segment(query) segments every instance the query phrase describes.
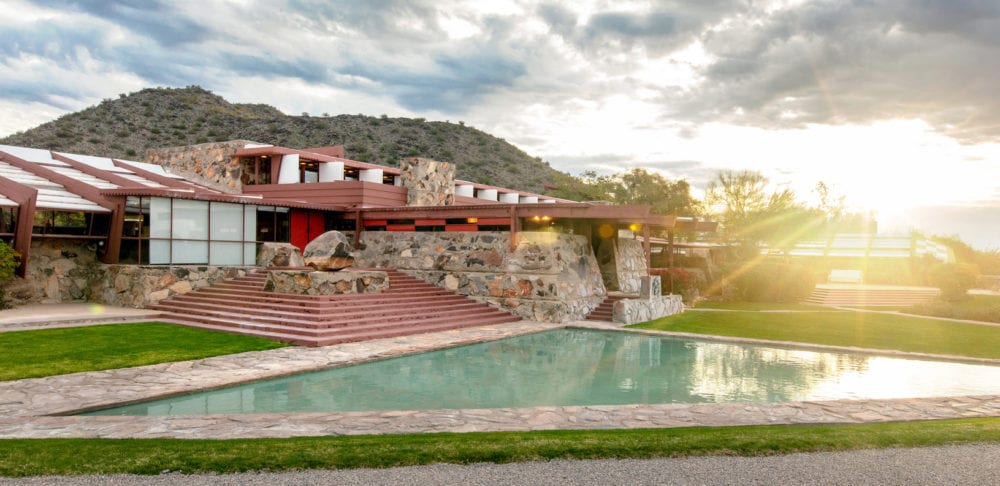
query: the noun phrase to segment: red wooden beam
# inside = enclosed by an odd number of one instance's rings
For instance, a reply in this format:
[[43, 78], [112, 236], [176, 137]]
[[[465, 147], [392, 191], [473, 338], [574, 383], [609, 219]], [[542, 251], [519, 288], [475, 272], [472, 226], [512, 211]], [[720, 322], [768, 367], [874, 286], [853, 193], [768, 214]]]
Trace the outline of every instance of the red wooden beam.
[[21, 260], [16, 272], [18, 276], [24, 277], [30, 255], [30, 248], [37, 195], [37, 190], [7, 178], [0, 176], [0, 193], [18, 204], [17, 221], [14, 232], [13, 249], [21, 255]]

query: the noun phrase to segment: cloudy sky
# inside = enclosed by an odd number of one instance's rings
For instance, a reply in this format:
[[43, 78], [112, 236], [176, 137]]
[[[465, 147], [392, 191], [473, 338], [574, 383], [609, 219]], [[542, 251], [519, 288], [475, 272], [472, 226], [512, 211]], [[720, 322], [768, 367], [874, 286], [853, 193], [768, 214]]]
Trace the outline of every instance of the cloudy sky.
[[518, 1], [274, 0], [122, 1], [0, 0], [5, 19], [0, 36], [0, 137], [116, 96], [148, 87], [200, 85], [234, 102], [268, 103], [287, 113], [358, 113], [459, 121], [498, 135], [570, 174], [592, 169], [605, 174], [639, 166], [691, 182], [698, 194], [719, 169], [755, 169], [806, 199], [820, 180], [857, 210], [875, 210], [883, 231], [917, 228], [928, 233], [957, 234], [978, 248], [1000, 248], [1000, 2], [993, 0], [836, 0]]

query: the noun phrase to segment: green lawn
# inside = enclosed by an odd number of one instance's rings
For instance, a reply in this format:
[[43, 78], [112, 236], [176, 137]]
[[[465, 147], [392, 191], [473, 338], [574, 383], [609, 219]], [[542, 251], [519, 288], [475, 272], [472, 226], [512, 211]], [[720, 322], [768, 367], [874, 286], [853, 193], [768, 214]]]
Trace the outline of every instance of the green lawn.
[[718, 301], [699, 301], [694, 308], [748, 311], [769, 311], [778, 310], [801, 311], [838, 311], [835, 309], [818, 305], [791, 303], [780, 304], [772, 303], [738, 302]]
[[6, 350], [0, 356], [0, 381], [4, 381], [79, 372], [122, 368], [283, 347], [288, 345], [260, 338], [216, 332], [161, 323], [140, 323], [93, 326], [0, 333], [0, 349]]
[[913, 316], [859, 312], [808, 312], [786, 313], [736, 312], [686, 312], [681, 314], [631, 326], [635, 328], [807, 343], [985, 358], [1000, 359], [1000, 327], [950, 322]]
[[759, 456], [802, 452], [891, 447], [914, 447], [964, 443], [1000, 441], [1000, 418], [851, 425], [804, 425], [618, 430], [395, 435], [243, 440], [124, 439], [30, 439], [0, 440], [0, 476], [68, 475], [126, 473], [151, 475], [166, 470], [193, 473], [256, 471], [406, 466], [445, 463], [467, 464], [485, 462], [501, 463], [559, 459], [638, 458], [714, 455]]
[[958, 319], [983, 321], [1000, 323], [1000, 296], [980, 295], [971, 295], [969, 299], [958, 302], [933, 301], [900, 310], [907, 313]]

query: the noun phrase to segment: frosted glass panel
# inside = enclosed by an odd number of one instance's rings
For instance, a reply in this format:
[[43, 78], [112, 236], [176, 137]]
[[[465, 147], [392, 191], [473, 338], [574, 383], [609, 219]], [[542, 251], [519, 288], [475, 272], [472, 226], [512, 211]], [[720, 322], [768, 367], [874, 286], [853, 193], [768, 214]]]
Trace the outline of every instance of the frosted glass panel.
[[208, 264], [208, 241], [174, 241], [173, 243], [173, 250], [172, 263], [177, 264]]
[[154, 238], [170, 238], [171, 215], [170, 208], [171, 200], [164, 198], [151, 198], [150, 205], [150, 236]]
[[[243, 206], [238, 204], [213, 202], [210, 206], [211, 218], [211, 240], [238, 241], [242, 240], [243, 228]], [[214, 259], [214, 249], [213, 251], [213, 261]]]
[[166, 264], [170, 263], [170, 240], [149, 240], [149, 264]]
[[[256, 206], [249, 206], [245, 206], [244, 217], [244, 235], [243, 240], [248, 241], [256, 241], [256, 217], [257, 215]], [[248, 263], [252, 263], [251, 259]]]
[[256, 265], [256, 256], [257, 252], [255, 243], [244, 243], [244, 265]]
[[243, 243], [225, 242], [211, 242], [211, 260], [209, 263], [213, 265], [242, 265], [243, 251]]
[[190, 239], [208, 239], [208, 203], [203, 201], [198, 201], [175, 199], [173, 202], [173, 238]]

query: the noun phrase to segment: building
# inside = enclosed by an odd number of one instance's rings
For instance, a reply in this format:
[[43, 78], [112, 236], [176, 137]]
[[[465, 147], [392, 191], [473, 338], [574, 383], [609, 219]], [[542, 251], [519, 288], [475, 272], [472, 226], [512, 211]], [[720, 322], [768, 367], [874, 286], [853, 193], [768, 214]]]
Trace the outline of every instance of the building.
[[[300, 248], [329, 229], [343, 231], [360, 248], [395, 246], [405, 232], [417, 247], [433, 239], [436, 245], [454, 246], [455, 235], [464, 235], [461, 241], [503, 238], [510, 254], [526, 241], [542, 241], [537, 234], [571, 235], [582, 244], [579, 257], [598, 260], [602, 277], [591, 287], [573, 290], [603, 295], [607, 289], [637, 292], [639, 278], [648, 274], [650, 247], [641, 240], [619, 238], [623, 231], [642, 234], [675, 228], [677, 217], [649, 214], [649, 207], [574, 202], [521, 191], [454, 179], [454, 164], [419, 158], [404, 159], [398, 169], [345, 159], [342, 146], [298, 150], [244, 141], [232, 141], [149, 151], [144, 162], [0, 145], [0, 235], [23, 256], [19, 274], [48, 289], [43, 300], [89, 299], [110, 301], [105, 268], [126, 265], [149, 267], [164, 266], [255, 267], [258, 246], [266, 242], [288, 242]], [[90, 268], [95, 275], [54, 276], [31, 264], [38, 254], [45, 254], [50, 268], [62, 257], [63, 267]], [[442, 285], [449, 270], [441, 263], [441, 268], [409, 268]], [[388, 262], [368, 250], [359, 252], [363, 262], [375, 265], [397, 265], [399, 261]], [[503, 270], [494, 260], [489, 281], [494, 282], [499, 274], [529, 274], [531, 269]], [[589, 302], [565, 315], [578, 318], [583, 309], [597, 304]], [[478, 250], [465, 248], [462, 259], [473, 258]], [[537, 258], [563, 259], [565, 254], [544, 254]], [[57, 297], [50, 287], [67, 287]], [[497, 297], [510, 297], [508, 289], [501, 289]]]

